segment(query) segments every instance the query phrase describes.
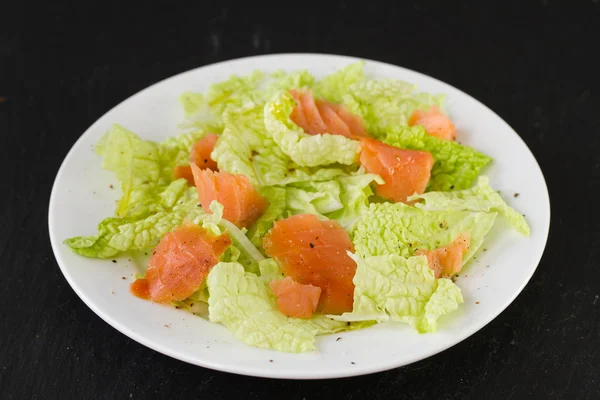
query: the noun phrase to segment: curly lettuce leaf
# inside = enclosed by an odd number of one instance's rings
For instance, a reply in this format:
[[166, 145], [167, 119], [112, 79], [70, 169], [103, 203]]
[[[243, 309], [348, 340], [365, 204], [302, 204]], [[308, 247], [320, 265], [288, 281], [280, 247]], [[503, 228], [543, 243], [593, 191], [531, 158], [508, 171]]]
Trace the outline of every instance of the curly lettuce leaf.
[[236, 174], [245, 174], [253, 184], [259, 186], [277, 184], [286, 178], [289, 173], [290, 160], [279, 148], [266, 132], [263, 120], [263, 107], [256, 104], [250, 104], [243, 108], [233, 108], [224, 114], [225, 128], [214, 148], [211, 156], [217, 163], [220, 170]]
[[265, 78], [265, 74], [260, 71], [255, 71], [243, 77], [235, 75], [224, 81], [210, 85], [209, 89], [204, 93], [185, 92], [179, 97], [185, 112], [186, 120], [180, 125], [183, 127], [193, 128], [194, 127], [216, 132], [221, 132], [223, 128], [223, 121], [221, 117], [226, 109], [232, 106], [240, 107], [259, 99], [258, 90], [260, 86]]
[[137, 181], [148, 180], [154, 181], [159, 179], [160, 175], [158, 146], [155, 142], [142, 140], [139, 136], [118, 124], [113, 124], [110, 130], [106, 132], [95, 146], [95, 152], [102, 157], [102, 168], [114, 172], [119, 180], [124, 183], [133, 180]]
[[179, 99], [184, 111], [185, 118], [183, 122], [178, 125], [181, 128], [189, 130], [193, 130], [200, 129], [212, 132], [218, 133], [223, 130], [223, 122], [220, 115], [212, 112], [210, 108], [206, 103], [204, 94], [200, 93], [186, 92], [180, 95]]
[[206, 280], [204, 280], [199, 289], [193, 293], [190, 297], [181, 301], [175, 301], [171, 302], [172, 305], [179, 309], [185, 310], [203, 318], [208, 319], [208, 300], [209, 294], [208, 289], [206, 285]]
[[347, 94], [351, 85], [361, 82], [365, 79], [364, 72], [364, 61], [358, 61], [360, 62], [353, 63], [342, 69], [338, 70], [322, 79], [317, 82], [314, 87], [314, 95], [319, 98], [324, 98], [335, 103], [341, 103], [345, 94]]
[[427, 190], [438, 191], [459, 190], [469, 188], [474, 182], [480, 173], [493, 159], [469, 147], [461, 145], [456, 142], [439, 139], [426, 133], [422, 126], [396, 126], [389, 128], [381, 140], [390, 145], [402, 148], [429, 151], [435, 160]]
[[285, 186], [267, 186], [260, 188], [260, 192], [269, 202], [269, 206], [265, 212], [254, 225], [250, 227], [247, 235], [255, 246], [261, 248], [262, 244], [262, 238], [272, 226], [276, 220], [297, 214], [312, 213], [322, 218], [335, 219], [346, 229], [350, 229], [361, 213], [368, 208], [368, 199], [373, 193], [370, 186], [371, 182], [383, 182], [378, 175], [364, 174], [360, 171], [351, 175], [341, 175], [327, 181], [309, 181], [290, 183]]
[[287, 91], [291, 89], [309, 89], [313, 87], [315, 80], [314, 76], [306, 70], [294, 71], [296, 72], [287, 73], [280, 71], [271, 74], [272, 80], [268, 85], [261, 97], [267, 102], [272, 96], [281, 91]]
[[[190, 150], [194, 143], [205, 135], [205, 131], [199, 130], [186, 133], [176, 137], [172, 137], [159, 144], [151, 141], [143, 140], [134, 133], [116, 123], [100, 140], [95, 147], [96, 152], [102, 157], [102, 167], [115, 173], [121, 184], [122, 196], [118, 203], [117, 216], [136, 218], [150, 211], [160, 195], [164, 191], [166, 195], [174, 193], [172, 189], [167, 191], [167, 187], [173, 180], [173, 168], [177, 165], [186, 164], [189, 157]], [[185, 186], [179, 185], [180, 190]]]
[[464, 232], [470, 232], [470, 248], [463, 258], [463, 266], [481, 245], [486, 235], [491, 228], [498, 213], [455, 211], [436, 212], [427, 211], [401, 203], [380, 203], [371, 205], [355, 224], [351, 234], [357, 254], [362, 257], [396, 254], [406, 257], [410, 257], [418, 250], [422, 249], [431, 250], [452, 242], [457, 235]]
[[274, 222], [282, 216], [286, 207], [286, 191], [283, 187], [268, 186], [260, 188], [260, 194], [267, 199], [269, 204], [266, 210], [250, 228], [246, 234], [254, 246], [258, 248], [262, 248], [262, 238], [271, 228]]
[[423, 200], [425, 202], [415, 204], [416, 207], [428, 211], [471, 211], [496, 212], [504, 216], [512, 227], [525, 236], [529, 236], [530, 230], [528, 225], [523, 215], [519, 213], [508, 205], [497, 192], [490, 187], [488, 177], [483, 176], [478, 179], [477, 183], [473, 188], [451, 192], [430, 192], [419, 195], [414, 195], [408, 198], [409, 201]]
[[224, 207], [215, 201], [210, 206], [210, 213], [204, 213], [202, 207], [198, 204], [197, 193], [194, 187], [188, 187], [184, 178], [171, 183], [166, 189], [150, 201], [150, 205], [145, 212], [126, 217], [112, 217], [104, 219], [98, 226], [98, 234], [91, 236], [81, 236], [68, 239], [64, 241], [73, 251], [84, 256], [94, 258], [104, 258], [113, 257], [128, 251], [146, 251], [156, 246], [165, 234], [186, 221], [200, 225], [215, 235], [220, 235], [223, 231], [220, 227]]
[[[246, 272], [243, 266], [237, 263], [226, 263], [222, 262], [213, 267], [207, 278], [209, 313], [210, 321], [224, 324], [236, 338], [249, 345], [257, 347], [295, 353], [311, 351], [315, 349], [315, 336], [353, 329], [344, 322], [335, 321], [324, 316], [318, 315], [309, 320], [285, 317], [277, 308], [275, 296], [269, 286], [268, 281], [252, 273]], [[265, 266], [264, 262], [260, 265]]]
[[309, 167], [323, 166], [337, 163], [347, 165], [353, 164], [357, 161], [360, 145], [358, 141], [352, 140], [340, 135], [323, 134], [315, 135], [309, 135], [291, 121], [290, 115], [295, 105], [295, 101], [292, 96], [284, 92], [276, 94], [265, 106], [264, 113], [264, 124], [269, 134], [282, 151], [292, 159], [297, 165]]
[[193, 220], [198, 220], [204, 213], [199, 205], [195, 188], [188, 188], [184, 179], [172, 182], [163, 192], [156, 194], [152, 201], [152, 206], [147, 208], [145, 212], [139, 213], [134, 217], [112, 217], [104, 219], [98, 226], [98, 233], [92, 236], [71, 238], [64, 241], [73, 251], [86, 257], [101, 258], [113, 257], [125, 251], [136, 250], [144, 251], [154, 247], [164, 235], [175, 227], [181, 225], [184, 219]]
[[330, 219], [343, 219], [358, 216], [361, 211], [368, 207], [368, 197], [373, 194], [370, 186], [371, 182], [383, 182], [380, 176], [373, 174], [364, 174], [362, 170], [355, 174], [338, 176], [333, 180], [313, 182], [305, 182], [297, 184], [291, 184], [286, 187], [287, 195], [287, 210], [290, 214], [309, 213], [325, 216]]
[[161, 169], [158, 146], [155, 142], [141, 140], [137, 135], [118, 124], [114, 124], [110, 130], [102, 137], [95, 147], [96, 153], [102, 157], [102, 168], [114, 172], [120, 182], [123, 195], [118, 204], [117, 214], [122, 216], [126, 214], [133, 191], [138, 187], [143, 187], [150, 182], [158, 182], [161, 176]]
[[369, 133], [376, 138], [382, 137], [392, 127], [408, 125], [409, 117], [415, 109], [427, 109], [432, 105], [442, 106], [444, 99], [444, 95], [432, 95], [425, 93], [417, 93], [415, 85], [399, 80], [386, 79], [388, 80], [369, 80], [358, 82], [350, 86], [347, 92], [343, 97], [343, 103], [354, 114], [362, 117]]
[[205, 93], [186, 92], [179, 97], [185, 113], [185, 121], [180, 125], [184, 128], [198, 128], [219, 133], [224, 129], [225, 122], [221, 116], [231, 107], [237, 108], [244, 107], [250, 104], [256, 104], [261, 106], [274, 94], [279, 91], [295, 88], [310, 88], [314, 82], [314, 77], [306, 70], [287, 73], [280, 71], [268, 75], [260, 71], [256, 71], [244, 76], [232, 75], [229, 79], [211, 85]]
[[274, 280], [280, 279], [285, 277], [285, 276], [276, 260], [272, 258], [268, 258], [259, 262], [259, 267], [260, 277], [267, 282]]
[[388, 321], [397, 321], [407, 323], [421, 333], [432, 332], [436, 331], [438, 319], [442, 316], [456, 310], [463, 300], [460, 288], [448, 279], [435, 279], [434, 272], [429, 268], [426, 257], [420, 256], [405, 258], [395, 254], [362, 258], [354, 254], [348, 253], [357, 262], [357, 269], [353, 281], [355, 285], [353, 311], [337, 316], [329, 316], [339, 321], [358, 321], [375, 320], [379, 322]]
[[379, 175], [358, 173], [354, 175], [342, 176], [337, 178], [340, 188], [340, 201], [344, 207], [331, 213], [327, 214], [327, 218], [336, 220], [344, 229], [351, 231], [355, 223], [363, 213], [367, 211], [369, 204], [369, 197], [374, 194], [370, 184], [374, 182], [381, 184], [385, 182]]
[[374, 182], [384, 182], [379, 176], [374, 174], [364, 174], [362, 170], [355, 174], [340, 176], [328, 181], [306, 182], [295, 184], [291, 184], [285, 187], [286, 203], [284, 217], [299, 214], [314, 214], [324, 219], [333, 219], [340, 223], [345, 229], [350, 229], [359, 217], [368, 207], [368, 198], [373, 194], [370, 184]]
[[194, 130], [175, 136], [169, 137], [158, 145], [159, 158], [161, 165], [161, 179], [165, 182], [173, 181], [173, 170], [176, 165], [189, 165], [190, 152], [194, 144], [206, 135], [206, 131], [202, 130]]
[[258, 264], [265, 258], [255, 246], [250, 241], [247, 237], [245, 230], [242, 230], [229, 221], [223, 218], [224, 206], [214, 199], [209, 206], [210, 213], [199, 215], [192, 219], [187, 218], [193, 223], [198, 224], [216, 236], [226, 232], [233, 243], [228, 248], [222, 258], [223, 261], [236, 262], [244, 266], [246, 270], [253, 272], [258, 272]]
[[218, 164], [219, 170], [237, 174], [246, 174], [254, 186], [262, 186], [285, 185], [296, 182], [323, 181], [331, 179], [351, 171], [353, 167], [334, 165], [326, 167], [315, 167], [311, 168], [299, 166], [287, 155], [283, 152], [268, 133], [264, 123], [264, 108], [256, 104], [249, 104], [242, 108], [231, 108], [224, 114], [225, 128], [216, 144], [211, 156]]
[[307, 182], [296, 184], [292, 184], [286, 187], [286, 211], [291, 215], [308, 213], [317, 215], [322, 217], [326, 214], [343, 208], [340, 198], [340, 188], [339, 183], [335, 180], [318, 182]]
[[262, 254], [246, 236], [244, 232], [242, 231], [232, 223], [222, 218], [220, 225], [224, 227], [232, 241], [232, 245], [239, 253], [230, 261], [235, 261], [243, 265], [246, 270], [250, 272], [258, 273], [259, 269], [259, 262], [265, 259], [265, 258]]

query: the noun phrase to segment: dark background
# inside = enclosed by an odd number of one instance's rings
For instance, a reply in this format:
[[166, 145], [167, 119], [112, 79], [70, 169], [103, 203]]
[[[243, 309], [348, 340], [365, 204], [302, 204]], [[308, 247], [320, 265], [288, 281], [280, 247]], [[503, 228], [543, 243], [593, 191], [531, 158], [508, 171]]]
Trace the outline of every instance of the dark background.
[[[600, 5], [597, 0], [559, 3], [551, 0], [516, 3], [460, 2], [453, 1], [357, 2], [288, 3], [287, 8], [263, 7], [249, 1], [243, 10], [224, 0], [183, 5], [176, 1], [152, 8], [148, 3], [113, 6], [106, 2], [83, 6], [78, 3], [3, 4], [0, 14], [0, 380], [0, 398], [146, 398], [151, 396], [253, 399], [268, 398], [280, 393], [287, 399], [314, 399], [341, 395], [346, 398], [469, 399], [596, 399], [600, 398], [600, 310], [598, 200], [594, 195], [600, 188], [600, 84], [597, 54], [600, 49]], [[94, 121], [119, 102], [147, 86], [182, 71], [219, 61], [250, 55], [282, 52], [314, 52], [343, 54], [379, 60], [417, 70], [447, 82], [476, 97], [498, 113], [521, 135], [541, 164], [551, 193], [552, 222], [547, 251], [533, 279], [510, 307], [480, 332], [445, 352], [406, 367], [368, 376], [323, 382], [281, 381], [237, 376], [192, 366], [151, 351], [114, 330], [84, 305], [65, 281], [52, 255], [47, 232], [47, 211], [50, 190], [60, 163], [76, 139]]]

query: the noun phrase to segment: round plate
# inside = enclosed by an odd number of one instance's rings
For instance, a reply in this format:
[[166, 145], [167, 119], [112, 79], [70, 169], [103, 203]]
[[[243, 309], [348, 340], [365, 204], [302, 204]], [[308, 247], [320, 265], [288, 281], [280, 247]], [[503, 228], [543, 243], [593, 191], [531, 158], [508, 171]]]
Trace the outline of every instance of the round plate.
[[438, 353], [458, 343], [482, 328], [505, 309], [522, 290], [534, 272], [542, 256], [549, 230], [550, 212], [548, 191], [541, 171], [534, 157], [522, 140], [500, 117], [475, 99], [447, 84], [414, 71], [374, 61], [366, 61], [365, 70], [370, 78], [394, 78], [416, 83], [422, 91], [447, 93], [447, 109], [459, 132], [459, 140], [493, 157], [495, 162], [487, 172], [492, 186], [501, 192], [509, 204], [524, 214], [531, 227], [531, 237], [525, 238], [496, 224], [483, 246], [488, 250], [477, 255], [457, 281], [463, 292], [465, 302], [457, 311], [441, 319], [437, 333], [419, 334], [405, 325], [386, 323], [363, 330], [316, 338], [318, 351], [301, 354], [290, 354], [250, 347], [237, 340], [222, 326], [173, 308], [159, 305], [136, 298], [127, 291], [137, 267], [125, 257], [116, 261], [89, 259], [77, 255], [61, 242], [72, 236], [95, 234], [96, 224], [115, 212], [115, 202], [119, 197], [118, 183], [112, 173], [101, 169], [101, 159], [93, 153], [93, 146], [113, 123], [119, 123], [146, 139], [159, 141], [178, 132], [177, 124], [184, 118], [177, 96], [186, 91], [204, 92], [211, 83], [226, 79], [232, 74], [245, 74], [255, 69], [269, 71], [307, 69], [319, 78], [358, 59], [340, 56], [308, 54], [288, 54], [253, 57], [218, 63], [183, 73], [158, 83], [132, 96], [105, 114], [84, 133], [69, 152], [57, 174], [50, 200], [49, 215], [49, 232], [54, 253], [64, 276], [77, 294], [94, 312], [119, 331], [149, 348], [186, 362], [213, 369], [247, 375], [276, 378], [311, 379], [342, 377], [371, 373], [405, 365]]

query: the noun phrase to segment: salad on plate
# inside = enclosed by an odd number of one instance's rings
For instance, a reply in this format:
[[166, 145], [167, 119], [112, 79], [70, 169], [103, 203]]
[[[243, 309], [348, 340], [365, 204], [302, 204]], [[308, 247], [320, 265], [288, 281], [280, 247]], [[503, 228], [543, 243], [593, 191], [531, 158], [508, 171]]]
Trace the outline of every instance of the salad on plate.
[[132, 294], [146, 300], [183, 309], [215, 323], [222, 323], [236, 338], [250, 345], [287, 352], [302, 352], [315, 350], [315, 336], [365, 328], [388, 320], [406, 323], [418, 333], [435, 332], [440, 318], [455, 311], [464, 300], [455, 277], [473, 257], [495, 222], [502, 218], [517, 232], [528, 237], [530, 228], [522, 215], [508, 206], [483, 173], [492, 160], [488, 156], [458, 142], [460, 135], [444, 108], [444, 95], [419, 92], [413, 84], [397, 80], [373, 80], [364, 75], [364, 64], [359, 61], [318, 80], [307, 71], [265, 73], [258, 71], [211, 85], [205, 93], [185, 92], [180, 98], [185, 114], [181, 134], [159, 143], [147, 141], [116, 123], [95, 146], [95, 152], [102, 157], [102, 167], [115, 173], [123, 190], [115, 214], [99, 222], [97, 235], [72, 237], [63, 242], [82, 257], [113, 258], [123, 255], [144, 259], [144, 267], [129, 288]]

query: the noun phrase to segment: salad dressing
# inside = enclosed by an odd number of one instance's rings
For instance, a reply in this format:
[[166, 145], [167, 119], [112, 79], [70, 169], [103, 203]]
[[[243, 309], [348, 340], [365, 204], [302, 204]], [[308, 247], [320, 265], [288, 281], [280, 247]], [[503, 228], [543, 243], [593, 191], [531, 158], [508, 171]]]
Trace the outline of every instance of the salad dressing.
[[150, 299], [149, 284], [148, 280], [144, 278], [135, 280], [130, 286], [130, 291], [133, 295], [142, 299], [146, 300]]

